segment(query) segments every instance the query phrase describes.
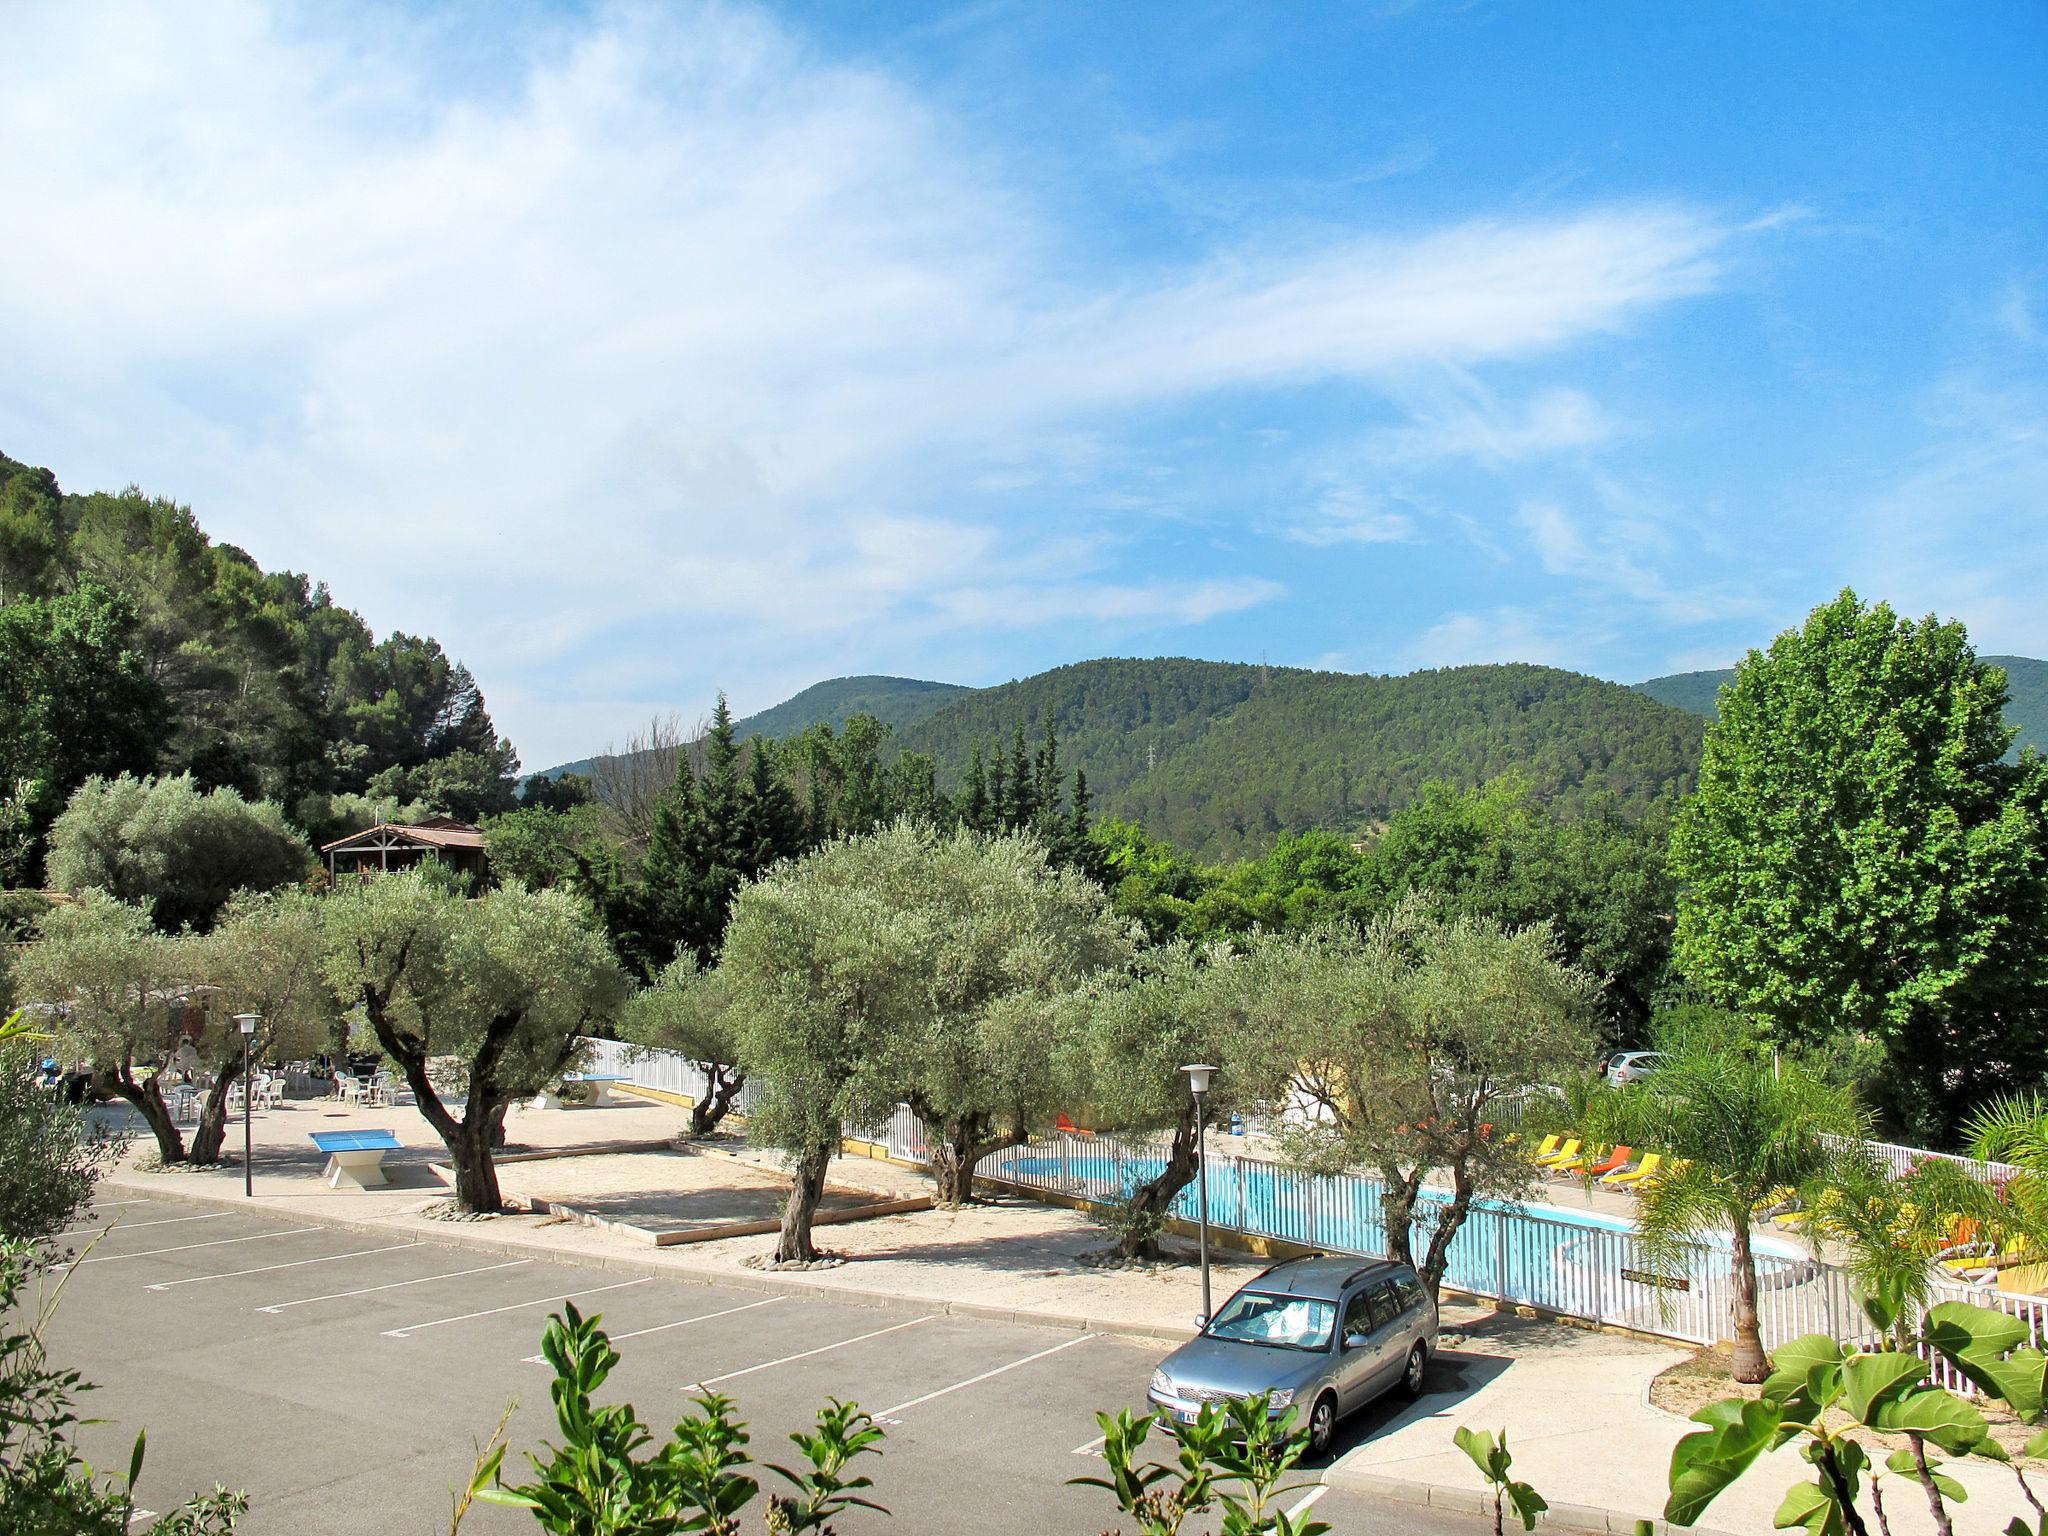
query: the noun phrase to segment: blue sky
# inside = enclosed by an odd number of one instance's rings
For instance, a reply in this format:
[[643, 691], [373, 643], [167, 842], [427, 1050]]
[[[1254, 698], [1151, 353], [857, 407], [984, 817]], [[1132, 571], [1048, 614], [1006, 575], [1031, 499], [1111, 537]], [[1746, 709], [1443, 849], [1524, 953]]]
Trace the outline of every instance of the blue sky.
[[909, 5], [336, 8], [193, 0], [183, 6], [10, 8], [10, 90], [0, 97], [0, 200], [20, 221], [0, 245], [0, 448], [84, 489], [140, 482], [271, 565], [314, 571], [378, 627], [433, 632], [471, 663], [530, 766], [583, 754], [658, 712], [701, 713], [721, 686], [745, 712], [828, 675], [878, 671], [987, 684], [1096, 654], [1182, 654], [1376, 671], [1525, 658], [1624, 680], [1729, 662], [1844, 586], [1965, 621], [1982, 649], [2048, 656], [2048, 11], [2035, 4], [1643, 7], [1411, 3], [1341, 7]]

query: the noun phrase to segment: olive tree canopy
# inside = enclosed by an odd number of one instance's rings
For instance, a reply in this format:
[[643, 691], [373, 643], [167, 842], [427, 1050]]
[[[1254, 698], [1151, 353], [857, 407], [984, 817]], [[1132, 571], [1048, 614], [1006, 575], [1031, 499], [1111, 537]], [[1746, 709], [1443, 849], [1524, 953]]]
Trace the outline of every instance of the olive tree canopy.
[[[529, 891], [515, 882], [468, 900], [416, 870], [346, 882], [327, 898], [327, 978], [343, 1005], [361, 1008], [384, 1051], [405, 1075], [424, 1116], [446, 1143], [455, 1166], [457, 1204], [466, 1211], [495, 1212], [502, 1203], [491, 1153], [512, 1102], [537, 1092], [574, 1063], [580, 1037], [613, 1018], [631, 988], [586, 904], [563, 890]], [[459, 1061], [466, 1097], [459, 1116], [444, 1102], [427, 1068], [438, 1057]]]

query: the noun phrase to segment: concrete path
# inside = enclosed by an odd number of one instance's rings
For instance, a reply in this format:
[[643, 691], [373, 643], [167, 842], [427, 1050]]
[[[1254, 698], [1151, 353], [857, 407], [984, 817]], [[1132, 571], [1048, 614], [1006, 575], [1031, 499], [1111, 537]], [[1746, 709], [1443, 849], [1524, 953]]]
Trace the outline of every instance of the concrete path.
[[[1689, 1350], [1491, 1313], [1447, 1335], [1443, 1372], [1423, 1399], [1338, 1461], [1326, 1476], [1333, 1485], [1386, 1495], [1419, 1497], [1429, 1488], [1442, 1508], [1467, 1508], [1485, 1486], [1475, 1467], [1452, 1440], [1458, 1426], [1506, 1432], [1516, 1475], [1589, 1527], [1586, 1511], [1614, 1511], [1611, 1529], [1628, 1532], [1635, 1518], [1661, 1518], [1672, 1445], [1699, 1426], [1649, 1404], [1647, 1387], [1656, 1374], [1690, 1355]], [[1785, 1490], [1795, 1481], [1811, 1479], [1812, 1471], [1790, 1446], [1761, 1462], [1715, 1501], [1698, 1528], [1731, 1533], [1768, 1533]], [[1957, 1536], [1997, 1536], [2015, 1514], [2029, 1513], [2009, 1471], [1979, 1464], [1956, 1473], [1972, 1496], [1953, 1512]], [[1933, 1520], [1918, 1485], [1890, 1477], [1885, 1484], [1886, 1510], [1894, 1536], [1934, 1532]]]

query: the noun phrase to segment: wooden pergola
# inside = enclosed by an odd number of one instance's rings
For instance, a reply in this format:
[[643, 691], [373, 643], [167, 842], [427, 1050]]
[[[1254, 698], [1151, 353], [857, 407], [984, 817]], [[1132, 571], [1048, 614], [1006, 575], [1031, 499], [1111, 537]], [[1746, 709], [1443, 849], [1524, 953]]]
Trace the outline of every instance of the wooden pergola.
[[477, 826], [442, 817], [415, 824], [381, 823], [321, 847], [332, 879], [343, 873], [384, 872], [412, 868], [429, 857], [462, 873], [480, 877], [485, 867], [484, 835]]

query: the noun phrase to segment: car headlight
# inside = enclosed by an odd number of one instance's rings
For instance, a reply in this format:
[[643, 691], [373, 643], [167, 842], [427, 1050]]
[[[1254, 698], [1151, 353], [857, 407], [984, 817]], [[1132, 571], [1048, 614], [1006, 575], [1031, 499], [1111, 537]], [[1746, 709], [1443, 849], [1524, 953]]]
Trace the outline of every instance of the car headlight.
[[1283, 1409], [1291, 1405], [1296, 1389], [1281, 1389], [1273, 1391], [1268, 1394], [1269, 1407], [1275, 1409]]
[[1162, 1397], [1174, 1396], [1174, 1384], [1166, 1373], [1161, 1368], [1152, 1374], [1149, 1390], [1151, 1395]]

